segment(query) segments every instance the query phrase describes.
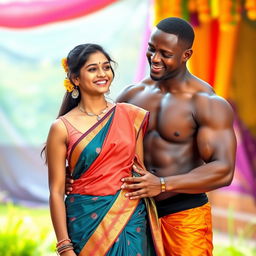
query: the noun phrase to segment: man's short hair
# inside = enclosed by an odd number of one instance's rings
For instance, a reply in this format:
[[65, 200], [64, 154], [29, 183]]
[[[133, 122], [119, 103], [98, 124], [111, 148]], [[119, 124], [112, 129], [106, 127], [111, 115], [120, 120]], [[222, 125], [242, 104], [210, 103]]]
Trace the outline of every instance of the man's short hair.
[[173, 34], [177, 36], [179, 40], [181, 40], [186, 43], [186, 47], [191, 48], [193, 44], [194, 38], [195, 37], [193, 27], [186, 21], [180, 18], [174, 17], [168, 17], [170, 18], [166, 18], [160, 21], [156, 26], [158, 29], [170, 34]]

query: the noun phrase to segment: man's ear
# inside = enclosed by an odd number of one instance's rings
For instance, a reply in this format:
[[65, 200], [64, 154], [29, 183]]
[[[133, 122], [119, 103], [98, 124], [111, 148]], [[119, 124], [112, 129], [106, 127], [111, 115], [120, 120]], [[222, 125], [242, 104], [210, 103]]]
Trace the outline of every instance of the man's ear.
[[188, 49], [184, 51], [183, 58], [185, 62], [189, 60], [193, 53], [193, 50], [192, 49]]

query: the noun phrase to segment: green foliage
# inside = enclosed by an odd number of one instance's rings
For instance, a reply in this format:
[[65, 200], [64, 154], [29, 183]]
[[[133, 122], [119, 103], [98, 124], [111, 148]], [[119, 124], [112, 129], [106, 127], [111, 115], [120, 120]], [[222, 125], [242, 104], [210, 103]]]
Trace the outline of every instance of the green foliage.
[[215, 246], [214, 251], [214, 256], [256, 256], [256, 249], [251, 247], [241, 246], [237, 245], [229, 246], [223, 246], [217, 245], [219, 246]]
[[235, 233], [234, 213], [234, 209], [232, 207], [229, 207], [228, 212], [228, 242], [226, 245], [220, 244], [214, 245], [214, 256], [256, 256], [256, 244], [254, 240], [253, 242], [253, 235], [254, 237], [256, 231], [255, 228], [256, 222], [253, 222], [244, 226], [243, 230], [240, 230], [236, 236]]
[[5, 224], [0, 226], [0, 256], [43, 256], [52, 255], [54, 246], [53, 241], [54, 241], [54, 237], [53, 233], [49, 229], [49, 225], [45, 226], [43, 221], [38, 225], [33, 217], [33, 220], [30, 215], [26, 211], [16, 207], [9, 205], [7, 208], [7, 216], [1, 216], [0, 222]]

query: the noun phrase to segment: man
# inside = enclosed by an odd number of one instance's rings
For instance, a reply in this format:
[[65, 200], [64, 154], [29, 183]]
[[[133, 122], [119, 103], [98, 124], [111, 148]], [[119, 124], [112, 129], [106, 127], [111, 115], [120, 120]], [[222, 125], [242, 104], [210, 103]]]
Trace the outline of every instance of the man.
[[205, 192], [229, 185], [232, 181], [235, 162], [236, 141], [233, 126], [233, 113], [231, 107], [226, 101], [215, 94], [210, 85], [191, 74], [186, 67], [186, 63], [192, 55], [192, 48], [194, 37], [194, 32], [190, 24], [180, 18], [168, 18], [159, 22], [151, 35], [148, 45], [147, 57], [150, 65], [150, 78], [145, 79], [139, 84], [127, 87], [118, 98], [118, 102], [127, 102], [138, 106], [150, 111], [150, 118], [148, 130], [144, 140], [144, 160], [147, 171], [136, 168], [142, 177], [124, 177], [122, 188], [127, 188], [132, 190], [126, 195], [131, 199], [147, 197], [155, 197], [158, 212], [160, 219], [164, 244], [166, 255], [175, 256], [193, 256], [212, 255], [212, 241], [211, 210]]
[[[162, 231], [166, 255], [187, 256], [212, 255], [212, 235], [210, 207], [205, 192], [229, 185], [232, 181], [235, 162], [236, 141], [233, 126], [233, 113], [231, 107], [226, 101], [215, 94], [210, 85], [191, 74], [186, 67], [186, 63], [192, 54], [192, 46], [194, 38], [193, 28], [184, 20], [177, 18], [168, 18], [159, 22], [151, 35], [148, 45], [147, 57], [150, 67], [150, 78], [143, 80], [140, 84], [127, 87], [118, 98], [118, 102], [127, 102], [138, 106], [150, 111], [150, 120], [147, 134], [144, 140], [144, 160], [146, 168], [150, 173], [137, 169], [142, 177], [128, 177], [123, 179], [124, 183], [122, 187], [135, 190], [127, 194], [130, 198], [155, 197], [158, 211], [162, 227]], [[160, 181], [158, 177], [163, 177]]]

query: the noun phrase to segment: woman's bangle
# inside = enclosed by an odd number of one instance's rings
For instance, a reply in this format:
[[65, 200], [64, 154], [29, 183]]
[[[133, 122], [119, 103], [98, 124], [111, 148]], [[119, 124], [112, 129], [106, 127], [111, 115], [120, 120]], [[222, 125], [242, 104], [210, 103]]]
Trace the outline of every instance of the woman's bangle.
[[166, 190], [166, 186], [165, 179], [162, 177], [160, 177], [161, 191], [161, 192], [165, 192]]
[[69, 250], [73, 250], [74, 248], [73, 249], [73, 244], [71, 243], [67, 243], [69, 244], [64, 244], [57, 247], [56, 249], [57, 255], [61, 255], [61, 253], [62, 253]]
[[64, 238], [66, 239], [63, 239], [57, 242], [56, 247], [59, 247], [62, 243], [67, 241], [68, 242], [70, 243], [72, 241], [68, 238]]
[[72, 248], [67, 248], [63, 250], [59, 253], [56, 255], [61, 256], [62, 253], [70, 250], [73, 250], [73, 246]]

